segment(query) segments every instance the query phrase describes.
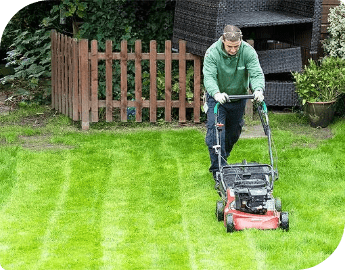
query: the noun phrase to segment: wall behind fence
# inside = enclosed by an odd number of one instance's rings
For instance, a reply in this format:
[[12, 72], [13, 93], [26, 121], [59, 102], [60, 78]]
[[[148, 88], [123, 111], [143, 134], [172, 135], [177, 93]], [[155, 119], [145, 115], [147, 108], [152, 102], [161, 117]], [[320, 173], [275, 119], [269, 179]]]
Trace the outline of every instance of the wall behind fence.
[[[98, 43], [95, 39], [90, 42], [84, 39], [78, 40], [68, 37], [53, 30], [51, 34], [52, 46], [52, 107], [76, 121], [81, 120], [83, 129], [87, 131], [90, 122], [98, 122], [100, 108], [104, 108], [106, 122], [114, 121], [114, 109], [118, 108], [121, 122], [127, 122], [127, 108], [135, 107], [135, 119], [138, 123], [143, 121], [143, 108], [149, 108], [149, 122], [157, 122], [157, 108], [164, 108], [165, 122], [172, 122], [172, 108], [178, 108], [178, 114], [179, 122], [183, 123], [187, 121], [186, 109], [190, 107], [193, 111], [193, 122], [200, 123], [201, 93], [201, 58], [186, 52], [186, 43], [180, 40], [178, 53], [172, 53], [171, 46], [171, 41], [166, 41], [164, 53], [157, 52], [157, 44], [154, 40], [150, 42], [150, 49], [149, 53], [142, 52], [141, 40], [136, 40], [135, 45], [135, 52], [128, 52], [127, 40], [121, 41], [121, 52], [112, 52], [113, 45], [111, 40], [106, 41], [106, 47], [105, 52], [98, 52]], [[164, 61], [164, 99], [157, 99], [157, 61]], [[128, 99], [128, 65], [131, 60], [135, 65], [134, 94], [131, 99]], [[149, 61], [149, 99], [143, 97], [143, 64], [144, 60]], [[193, 61], [193, 97], [187, 97], [186, 93], [187, 83], [187, 61]], [[172, 70], [173, 60], [178, 62], [178, 100], [172, 99], [172, 83], [174, 79]], [[120, 99], [114, 99], [114, 74], [119, 71], [113, 66], [115, 61], [119, 62], [120, 77], [119, 81], [120, 89]], [[100, 77], [105, 77], [105, 99], [99, 99]], [[100, 74], [99, 67], [99, 61], [105, 61], [105, 74]]]

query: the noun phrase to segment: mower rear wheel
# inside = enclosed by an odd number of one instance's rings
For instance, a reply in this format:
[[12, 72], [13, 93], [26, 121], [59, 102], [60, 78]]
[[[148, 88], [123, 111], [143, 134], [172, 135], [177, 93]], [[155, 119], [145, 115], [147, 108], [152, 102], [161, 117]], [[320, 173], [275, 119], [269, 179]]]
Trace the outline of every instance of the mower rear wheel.
[[234, 223], [233, 216], [232, 214], [228, 214], [226, 217], [226, 229], [227, 233], [231, 232], [230, 233], [234, 232], [235, 228]]
[[283, 230], [288, 231], [289, 229], [289, 219], [288, 212], [281, 212], [280, 214], [281, 222], [280, 226]]
[[217, 201], [216, 206], [216, 216], [218, 221], [224, 221], [224, 205], [223, 201]]

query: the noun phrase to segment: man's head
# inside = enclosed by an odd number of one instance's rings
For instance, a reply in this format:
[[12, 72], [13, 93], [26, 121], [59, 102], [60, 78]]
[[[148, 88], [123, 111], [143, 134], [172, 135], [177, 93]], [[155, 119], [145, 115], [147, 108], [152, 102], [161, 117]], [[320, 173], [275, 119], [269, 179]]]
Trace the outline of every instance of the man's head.
[[238, 51], [242, 41], [242, 34], [241, 30], [237, 27], [232, 25], [228, 25], [226, 26], [225, 26], [223, 35], [222, 37], [225, 51], [230, 55], [236, 55]]

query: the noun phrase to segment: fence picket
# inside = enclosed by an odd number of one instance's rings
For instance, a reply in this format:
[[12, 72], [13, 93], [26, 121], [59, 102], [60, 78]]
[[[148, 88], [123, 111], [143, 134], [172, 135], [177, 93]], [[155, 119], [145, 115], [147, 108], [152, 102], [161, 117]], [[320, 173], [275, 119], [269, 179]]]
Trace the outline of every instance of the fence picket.
[[142, 47], [141, 40], [136, 40], [135, 45], [135, 90], [136, 110], [136, 122], [142, 122], [142, 106], [143, 108], [142, 101], [142, 62], [141, 64], [142, 56]]
[[73, 116], [73, 108], [72, 104], [73, 90], [73, 77], [72, 58], [72, 38], [68, 37], [68, 90], [69, 88], [68, 93], [69, 93], [68, 98], [68, 105], [69, 117], [72, 118]]
[[127, 40], [123, 40], [122, 42], [121, 40], [121, 51], [120, 55], [121, 61], [120, 59], [121, 77], [121, 110], [120, 108], [121, 120], [123, 122], [127, 122]]
[[79, 104], [81, 104], [79, 101], [79, 73], [78, 75], [79, 69], [79, 55], [78, 44], [76, 39], [72, 39], [72, 57], [73, 83], [73, 92], [72, 96], [73, 102], [72, 101], [73, 113], [73, 120], [76, 121], [80, 120], [80, 116], [79, 115], [80, 111]]
[[180, 39], [179, 44], [179, 94], [179, 103], [180, 101], [179, 108], [179, 122], [182, 123], [186, 122], [186, 42]]
[[63, 56], [64, 58], [64, 91], [64, 113], [65, 115], [69, 115], [68, 108], [68, 85], [69, 87], [68, 82], [68, 45], [67, 38], [69, 38], [65, 35], [63, 40], [64, 46]]
[[51, 33], [51, 70], [52, 68], [51, 77], [51, 96], [52, 108], [56, 109], [56, 88], [57, 90], [56, 81], [57, 77], [56, 70], [57, 72], [56, 66], [57, 62], [56, 57], [56, 42], [57, 44], [56, 38], [57, 32], [54, 30], [52, 30]]
[[89, 112], [90, 108], [89, 103], [90, 98], [89, 89], [89, 73], [88, 52], [88, 40], [82, 39], [84, 40], [80, 40], [79, 44], [79, 48], [80, 56], [79, 54], [80, 63], [79, 76], [81, 91], [81, 113], [82, 129], [85, 130], [89, 129]]
[[171, 102], [172, 96], [171, 97], [172, 85], [172, 73], [171, 75], [172, 69], [172, 56], [171, 45], [171, 41], [166, 41], [165, 44], [165, 121], [167, 122], [171, 122], [171, 116], [172, 106]]
[[106, 121], [109, 122], [113, 121], [113, 114], [112, 116], [113, 110], [113, 103], [112, 84], [112, 71], [113, 73], [112, 66], [113, 60], [112, 51], [112, 41], [107, 39], [106, 44]]
[[57, 89], [59, 97], [58, 98], [58, 111], [61, 112], [62, 112], [62, 99], [63, 95], [62, 90], [62, 57], [61, 48], [62, 44], [61, 39], [62, 36], [59, 32], [58, 37], [58, 56], [57, 54], [58, 61], [57, 65], [58, 71], [58, 85]]
[[[192, 108], [194, 113], [194, 122], [199, 123], [201, 102], [200, 97], [201, 85], [201, 58], [186, 52], [186, 41], [179, 41], [179, 53], [172, 53], [171, 46], [171, 41], [166, 41], [164, 53], [157, 53], [157, 43], [154, 39], [150, 43], [150, 53], [142, 53], [142, 44], [140, 40], [135, 41], [135, 53], [128, 52], [127, 41], [121, 41], [121, 52], [112, 52], [112, 41], [106, 40], [105, 52], [98, 52], [98, 44], [96, 40], [91, 41], [90, 52], [88, 40], [80, 40], [72, 39], [53, 30], [51, 34], [52, 66], [52, 107], [62, 113], [70, 116], [75, 121], [81, 120], [83, 129], [88, 130], [90, 121], [99, 122], [99, 107], [106, 107], [106, 122], [113, 122], [113, 108], [120, 108], [121, 122], [127, 122], [127, 107], [136, 107], [136, 122], [141, 122], [143, 117], [142, 113], [143, 108], [149, 108], [149, 119], [151, 123], [157, 121], [157, 108], [165, 108], [165, 122], [172, 122], [172, 108], [179, 108], [179, 123], [187, 122], [186, 108]], [[191, 103], [186, 101], [186, 60], [194, 60], [194, 99]], [[119, 60], [121, 75], [121, 100], [113, 100], [113, 64], [114, 60]], [[157, 61], [165, 61], [165, 96], [164, 100], [158, 100], [157, 77]], [[142, 60], [149, 60], [150, 76], [149, 100], [144, 100], [142, 96], [142, 64]], [[135, 100], [128, 100], [128, 61], [135, 61]], [[172, 63], [179, 60], [179, 100], [172, 100]], [[105, 60], [105, 100], [98, 100], [99, 82], [98, 60]]]
[[155, 40], [151, 40], [153, 41], [150, 41], [150, 122], [156, 122], [157, 114], [157, 81], [156, 83], [157, 75], [157, 62], [156, 64], [157, 58], [157, 51], [156, 46], [157, 44]]
[[92, 40], [91, 43], [91, 62], [90, 60], [91, 68], [91, 102], [92, 122], [97, 122], [99, 121], [98, 110], [98, 44], [97, 40]]

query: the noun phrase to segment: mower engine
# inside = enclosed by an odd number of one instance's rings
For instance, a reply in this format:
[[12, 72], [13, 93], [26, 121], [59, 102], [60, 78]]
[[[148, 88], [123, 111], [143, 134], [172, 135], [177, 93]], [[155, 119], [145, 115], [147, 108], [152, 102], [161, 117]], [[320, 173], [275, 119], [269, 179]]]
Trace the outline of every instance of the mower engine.
[[267, 206], [266, 202], [270, 199], [266, 188], [243, 188], [239, 187], [241, 188], [236, 188], [234, 189], [235, 197], [235, 209], [244, 212], [256, 214], [265, 214], [267, 211]]

